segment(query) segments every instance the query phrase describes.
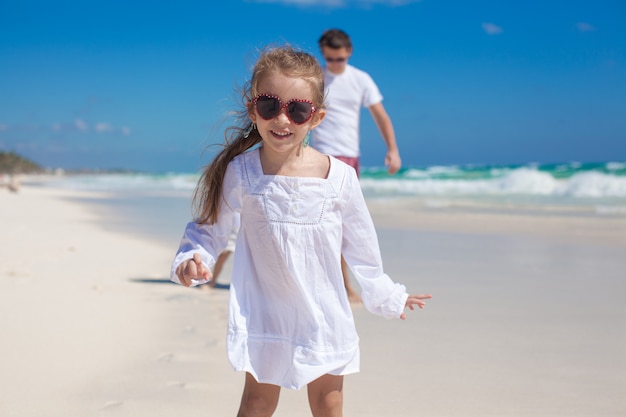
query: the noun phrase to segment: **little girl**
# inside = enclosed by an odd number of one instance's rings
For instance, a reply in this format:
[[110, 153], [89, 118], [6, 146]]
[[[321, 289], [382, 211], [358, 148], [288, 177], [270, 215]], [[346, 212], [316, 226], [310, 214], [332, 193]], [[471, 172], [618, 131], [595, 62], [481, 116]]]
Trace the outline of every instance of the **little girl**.
[[341, 270], [342, 253], [361, 287], [364, 305], [370, 311], [385, 317], [405, 319], [404, 308], [423, 307], [430, 295], [408, 295], [403, 285], [393, 283], [383, 270], [376, 233], [354, 170], [347, 165], [308, 146], [309, 134], [325, 117], [323, 75], [315, 57], [287, 46], [264, 50], [255, 66], [251, 79], [246, 85], [240, 126], [228, 130], [231, 136], [221, 152], [205, 170], [198, 184], [194, 198], [197, 208], [197, 220], [188, 224], [172, 267], [171, 279], [186, 286], [202, 284], [210, 280], [215, 260], [226, 246], [233, 226], [239, 224], [230, 294], [227, 342], [229, 359], [235, 370], [247, 372], [238, 416], [271, 416], [276, 408], [281, 387], [299, 389], [307, 384], [310, 407], [314, 416], [341, 416], [343, 403], [343, 375], [359, 372], [359, 341]]

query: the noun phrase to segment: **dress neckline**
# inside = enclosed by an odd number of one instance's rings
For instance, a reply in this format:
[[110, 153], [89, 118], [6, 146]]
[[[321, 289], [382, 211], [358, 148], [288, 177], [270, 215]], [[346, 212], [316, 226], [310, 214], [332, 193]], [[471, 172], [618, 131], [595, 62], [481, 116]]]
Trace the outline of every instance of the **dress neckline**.
[[258, 148], [252, 152], [256, 152], [256, 157], [254, 158], [254, 162], [256, 166], [257, 172], [262, 176], [268, 178], [279, 178], [309, 180], [313, 180], [328, 181], [330, 178], [335, 166], [335, 161], [334, 163], [333, 158], [326, 154], [322, 154], [329, 160], [329, 166], [327, 175], [324, 178], [320, 177], [312, 177], [294, 176], [290, 176], [278, 174], [264, 174], [263, 168], [260, 157], [260, 149]]

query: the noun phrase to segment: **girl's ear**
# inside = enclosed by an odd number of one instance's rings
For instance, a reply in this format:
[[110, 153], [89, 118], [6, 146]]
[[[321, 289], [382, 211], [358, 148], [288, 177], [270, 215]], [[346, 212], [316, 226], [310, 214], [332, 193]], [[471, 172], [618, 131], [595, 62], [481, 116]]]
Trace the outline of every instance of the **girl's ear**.
[[310, 123], [310, 129], [314, 129], [316, 127], [321, 123], [324, 118], [326, 114], [326, 110], [324, 109], [320, 109], [322, 110], [317, 111], [314, 116], [311, 122]]
[[256, 123], [256, 112], [253, 105], [251, 100], [248, 100], [247, 105], [248, 115], [250, 119], [253, 123]]

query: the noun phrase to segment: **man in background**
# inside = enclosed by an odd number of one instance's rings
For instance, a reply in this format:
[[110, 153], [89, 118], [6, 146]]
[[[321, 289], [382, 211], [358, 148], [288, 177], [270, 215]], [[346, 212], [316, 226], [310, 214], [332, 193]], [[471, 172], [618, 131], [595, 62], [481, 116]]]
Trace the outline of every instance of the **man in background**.
[[[319, 40], [319, 46], [326, 65], [322, 67], [324, 72], [327, 113], [323, 121], [312, 133], [312, 146], [323, 153], [331, 155], [349, 164], [360, 174], [359, 158], [360, 154], [360, 143], [359, 128], [361, 107], [368, 108], [387, 147], [384, 163], [390, 174], [395, 174], [401, 168], [401, 160], [392, 123], [382, 103], [383, 97], [374, 81], [367, 73], [347, 63], [352, 54], [352, 44], [350, 38], [343, 30], [331, 29], [324, 32]], [[342, 268], [345, 286], [351, 302], [360, 302], [360, 296], [352, 289], [347, 266], [342, 257]]]

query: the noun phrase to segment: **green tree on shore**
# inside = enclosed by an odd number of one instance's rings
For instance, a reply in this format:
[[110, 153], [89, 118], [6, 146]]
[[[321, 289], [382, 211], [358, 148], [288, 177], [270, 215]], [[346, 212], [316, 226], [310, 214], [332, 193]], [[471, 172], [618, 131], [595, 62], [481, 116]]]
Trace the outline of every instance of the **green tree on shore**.
[[40, 165], [21, 156], [13, 152], [6, 152], [0, 151], [0, 173], [14, 174], [35, 173], [42, 172], [44, 169]]

